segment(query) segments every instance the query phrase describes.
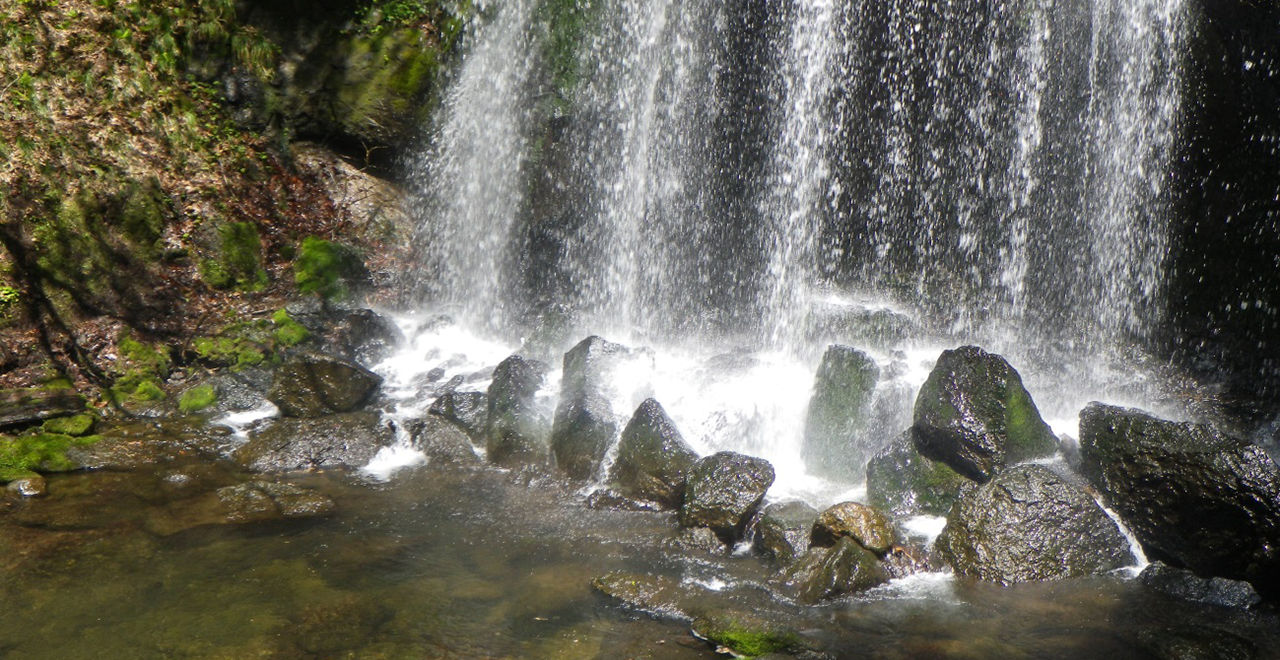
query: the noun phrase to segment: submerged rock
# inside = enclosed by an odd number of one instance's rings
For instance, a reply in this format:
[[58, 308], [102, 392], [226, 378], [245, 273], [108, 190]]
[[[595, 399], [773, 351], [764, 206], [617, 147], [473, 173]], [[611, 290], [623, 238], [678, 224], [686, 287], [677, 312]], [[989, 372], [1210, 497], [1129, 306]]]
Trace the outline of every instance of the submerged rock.
[[674, 423], [655, 399], [647, 399], [639, 407], [622, 433], [617, 458], [611, 470], [609, 481], [613, 488], [628, 498], [656, 502], [667, 508], [676, 509], [682, 504], [687, 473], [698, 458], [684, 441]]
[[375, 412], [356, 412], [309, 419], [282, 419], [250, 436], [250, 440], [232, 453], [234, 460], [245, 468], [258, 472], [302, 470], [339, 467], [355, 467], [367, 464], [381, 448], [391, 445], [395, 439], [394, 429]]
[[534, 396], [542, 385], [546, 370], [546, 365], [513, 354], [496, 367], [487, 394], [487, 441], [488, 457], [492, 462], [502, 465], [545, 464], [549, 458], [546, 420], [537, 407]]
[[46, 479], [40, 474], [29, 471], [0, 471], [0, 482], [6, 482], [5, 487], [7, 491], [25, 497], [38, 497], [46, 495], [48, 491]]
[[804, 554], [809, 548], [813, 525], [819, 514], [815, 508], [804, 502], [799, 501], [783, 502], [766, 506], [754, 526], [754, 548], [757, 552], [775, 558], [785, 566]]
[[316, 353], [299, 353], [291, 357], [276, 370], [275, 379], [267, 398], [278, 407], [284, 417], [310, 418], [353, 411], [368, 401], [381, 384], [381, 377], [354, 363], [334, 357]]
[[737, 657], [754, 658], [776, 653], [796, 653], [805, 651], [811, 647], [796, 630], [773, 618], [757, 613], [723, 609], [713, 609], [698, 616], [692, 623], [691, 630], [694, 635], [711, 643]]
[[1083, 471], [1132, 530], [1149, 556], [1200, 574], [1249, 581], [1265, 598], [1280, 598], [1280, 469], [1262, 449], [1203, 425], [1163, 421], [1140, 411], [1093, 403], [1080, 413], [1081, 454]]
[[874, 392], [880, 376], [880, 369], [874, 360], [861, 351], [847, 346], [832, 345], [825, 352], [816, 375], [804, 431], [803, 457], [811, 473], [846, 480], [859, 476], [867, 458], [867, 448], [858, 442], [864, 432]]
[[822, 512], [813, 525], [811, 541], [814, 547], [830, 547], [837, 544], [840, 538], [851, 538], [864, 548], [870, 551], [878, 557], [884, 556], [894, 545], [896, 538], [891, 522], [884, 514], [874, 508], [853, 502], [845, 502], [830, 507]]
[[726, 543], [732, 543], [741, 538], [746, 525], [758, 509], [768, 489], [775, 479], [774, 469], [767, 461], [731, 452], [722, 452], [700, 459], [689, 472], [684, 502], [679, 512], [679, 522], [682, 527], [705, 527], [711, 529]]
[[1103, 573], [1135, 563], [1127, 541], [1116, 524], [1084, 490], [1040, 465], [1022, 465], [1006, 470], [984, 485], [969, 492], [958, 501], [948, 517], [947, 525], [935, 544], [939, 554], [960, 575], [1002, 584], [1060, 579]]
[[911, 433], [907, 432], [900, 436], [870, 459], [866, 467], [867, 502], [898, 517], [925, 515], [945, 516], [953, 505], [962, 487], [971, 482], [946, 464], [922, 456], [914, 445]]
[[889, 574], [876, 556], [849, 537], [842, 537], [831, 547], [811, 547], [801, 559], [785, 570], [780, 580], [783, 591], [799, 602], [809, 604], [847, 594], [859, 593], [889, 581]]
[[228, 521], [236, 523], [259, 522], [287, 518], [311, 518], [329, 515], [336, 509], [332, 499], [320, 493], [289, 484], [260, 481], [254, 481], [238, 485], [221, 488], [216, 491], [219, 500], [226, 511]]
[[975, 346], [967, 346], [952, 350], [944, 351], [920, 391], [916, 400], [912, 430], [917, 449], [922, 455], [947, 464], [958, 472], [976, 481], [985, 482], [1006, 466], [1034, 458], [1053, 454], [1057, 447], [1057, 440], [1049, 426], [1045, 424], [1016, 370], [1001, 356], [988, 353]]
[[488, 413], [487, 396], [480, 392], [470, 392], [448, 391], [441, 395], [433, 402], [428, 411], [454, 424], [475, 441], [484, 442]]
[[557, 465], [571, 477], [578, 479], [589, 479], [594, 477], [608, 449], [617, 436], [619, 423], [612, 411], [608, 396], [608, 378], [614, 367], [631, 353], [627, 347], [593, 336], [579, 343], [564, 355], [560, 400], [556, 408], [551, 437], [551, 446]]
[[1254, 606], [1261, 602], [1261, 598], [1248, 582], [1227, 579], [1218, 577], [1210, 578], [1202, 578], [1187, 570], [1168, 566], [1160, 562], [1153, 562], [1145, 568], [1139, 576], [1139, 580], [1145, 587], [1179, 599], [1224, 607], [1246, 609]]

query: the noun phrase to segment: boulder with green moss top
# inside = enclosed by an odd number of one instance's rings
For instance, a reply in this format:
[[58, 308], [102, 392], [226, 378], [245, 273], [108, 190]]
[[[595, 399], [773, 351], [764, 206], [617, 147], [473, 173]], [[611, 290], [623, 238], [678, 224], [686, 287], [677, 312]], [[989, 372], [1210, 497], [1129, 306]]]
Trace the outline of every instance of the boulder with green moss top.
[[294, 266], [295, 282], [302, 293], [314, 293], [325, 299], [345, 298], [352, 290], [367, 283], [369, 275], [362, 260], [354, 250], [347, 246], [311, 236], [302, 241]]
[[295, 347], [304, 342], [311, 337], [310, 331], [293, 319], [285, 309], [279, 309], [272, 316], [273, 331], [272, 336], [276, 345], [284, 347]]
[[921, 456], [914, 444], [911, 433], [907, 431], [881, 450], [868, 461], [866, 469], [867, 502], [897, 517], [920, 515], [946, 516], [963, 486], [972, 482], [944, 463]]
[[295, 353], [276, 370], [273, 384], [266, 398], [280, 409], [281, 414], [287, 417], [315, 417], [353, 411], [365, 404], [376, 392], [382, 381], [380, 376], [354, 363], [331, 356], [309, 352]]
[[321, 493], [290, 484], [262, 481], [253, 481], [242, 484], [220, 488], [215, 492], [226, 513], [227, 520], [234, 523], [260, 522], [281, 519], [316, 518], [334, 513], [335, 505], [333, 500]]
[[754, 526], [754, 547], [757, 552], [774, 558], [784, 565], [789, 564], [808, 551], [813, 525], [819, 514], [815, 508], [800, 500], [782, 503], [776, 503], [765, 507]]
[[858, 593], [885, 583], [889, 580], [889, 573], [874, 554], [849, 537], [842, 537], [831, 547], [811, 547], [800, 559], [784, 570], [777, 582], [783, 593], [802, 603], [811, 604], [843, 595]]
[[536, 393], [542, 386], [547, 369], [545, 364], [514, 355], [507, 358], [495, 368], [490, 386], [487, 391], [487, 419], [486, 444], [489, 460], [500, 465], [547, 464], [550, 456], [548, 421], [536, 401]]
[[614, 414], [609, 400], [610, 376], [613, 369], [630, 356], [631, 352], [627, 347], [593, 336], [582, 341], [564, 355], [560, 398], [554, 416], [551, 438], [551, 447], [557, 466], [573, 478], [588, 479], [595, 475], [609, 447], [615, 442], [621, 422]]
[[880, 369], [874, 360], [861, 351], [847, 346], [832, 345], [825, 352], [816, 375], [804, 431], [803, 457], [811, 473], [847, 480], [855, 479], [860, 473], [867, 458], [867, 449], [859, 441], [864, 431], [874, 392], [880, 376]]
[[892, 548], [897, 539], [891, 521], [881, 512], [871, 507], [854, 502], [846, 502], [831, 506], [820, 514], [813, 525], [811, 542], [814, 547], [830, 547], [837, 544], [840, 538], [850, 538], [877, 556], [882, 557]]
[[44, 432], [75, 437], [91, 435], [98, 420], [94, 415], [85, 413], [66, 417], [59, 417], [46, 420], [41, 427]]
[[395, 430], [377, 412], [354, 412], [307, 419], [281, 419], [261, 430], [251, 433], [249, 441], [234, 451], [232, 459], [249, 470], [263, 472], [305, 470], [344, 467], [358, 467], [366, 464], [383, 448], [391, 445], [395, 439]]
[[99, 441], [99, 436], [74, 437], [60, 434], [40, 432], [16, 436], [0, 436], [0, 471], [5, 471], [11, 474], [30, 471], [46, 473], [71, 471], [80, 467], [76, 461], [68, 457], [68, 452], [79, 447], [87, 447]]
[[681, 527], [705, 527], [714, 531], [725, 543], [732, 544], [741, 538], [747, 524], [753, 518], [775, 478], [775, 471], [770, 463], [762, 459], [731, 452], [721, 452], [698, 460], [687, 474], [685, 497], [678, 517]]
[[237, 222], [220, 225], [216, 230], [216, 235], [210, 255], [201, 261], [199, 267], [201, 279], [213, 289], [233, 289], [247, 291], [260, 291], [266, 287], [268, 280], [262, 261], [262, 245], [257, 226], [250, 222]]
[[946, 527], [935, 543], [938, 553], [960, 575], [1002, 584], [1060, 579], [1105, 573], [1135, 563], [1127, 541], [1116, 524], [1082, 487], [1040, 465], [1020, 465], [1001, 472], [990, 481], [963, 496], [951, 510]]
[[1045, 424], [1016, 370], [1001, 356], [988, 353], [974, 345], [943, 352], [919, 393], [915, 405], [912, 431], [916, 447], [922, 455], [944, 463], [973, 480], [985, 482], [1006, 466], [1028, 460], [1053, 454], [1057, 448], [1057, 440], [1049, 426]]
[[620, 494], [631, 499], [654, 502], [671, 509], [678, 509], [683, 501], [687, 473], [697, 459], [696, 455], [683, 439], [675, 425], [655, 399], [647, 399], [639, 407], [623, 431], [618, 449], [618, 455], [610, 473], [609, 482]]
[[1093, 403], [1080, 414], [1082, 471], [1132, 530], [1150, 557], [1203, 574], [1249, 581], [1265, 598], [1280, 599], [1280, 468], [1263, 449], [1210, 426], [1161, 420], [1141, 411]]
[[805, 640], [797, 630], [774, 619], [751, 612], [717, 609], [699, 615], [693, 622], [691, 628], [693, 634], [739, 657], [753, 658], [779, 652], [794, 653], [810, 649], [812, 645]]
[[204, 411], [213, 406], [218, 401], [218, 391], [215, 385], [210, 383], [195, 386], [186, 390], [180, 395], [178, 404], [180, 412], [187, 413], [194, 413]]
[[25, 425], [49, 419], [84, 412], [87, 400], [73, 389], [53, 389], [33, 388], [31, 389], [0, 390], [0, 428]]

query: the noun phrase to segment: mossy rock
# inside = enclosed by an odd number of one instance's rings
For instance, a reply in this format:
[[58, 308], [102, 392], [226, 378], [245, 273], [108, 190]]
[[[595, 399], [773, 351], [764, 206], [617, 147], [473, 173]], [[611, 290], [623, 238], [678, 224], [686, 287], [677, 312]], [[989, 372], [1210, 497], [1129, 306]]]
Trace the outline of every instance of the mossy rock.
[[90, 446], [101, 439], [97, 436], [72, 437], [68, 435], [49, 433], [39, 433], [14, 437], [0, 436], [0, 471], [6, 471], [10, 473], [31, 471], [40, 472], [61, 472], [76, 469], [75, 463], [66, 457], [66, 453], [70, 448]]
[[835, 545], [842, 538], [851, 538], [878, 557], [883, 557], [893, 546], [897, 540], [891, 521], [881, 512], [874, 508], [855, 502], [846, 502], [831, 506], [822, 512], [813, 525], [811, 542], [813, 546], [828, 547]]
[[978, 482], [985, 482], [1006, 466], [1053, 454], [1059, 445], [1049, 426], [1044, 422], [1016, 370], [1001, 356], [988, 353], [975, 346], [966, 346], [953, 350], [944, 351], [920, 391], [916, 400], [912, 430], [916, 447], [922, 455], [945, 463], [960, 473]]
[[800, 652], [810, 647], [796, 630], [752, 613], [728, 611], [717, 611], [702, 614], [693, 621], [692, 630], [694, 634], [718, 646], [728, 649], [737, 656], [751, 658], [779, 652]]
[[301, 293], [315, 293], [326, 299], [341, 298], [347, 295], [353, 287], [367, 280], [368, 274], [360, 257], [349, 247], [312, 236], [303, 239], [294, 265], [295, 281]]
[[180, 412], [189, 413], [202, 411], [214, 405], [218, 399], [218, 390], [213, 384], [203, 384], [191, 388], [183, 392], [180, 396], [178, 404]]
[[625, 497], [655, 502], [667, 508], [678, 509], [683, 502], [686, 475], [698, 458], [684, 440], [673, 422], [655, 399], [647, 399], [640, 405], [622, 433], [618, 448], [618, 455], [610, 474], [610, 484]]
[[88, 414], [81, 414], [76, 416], [54, 418], [44, 422], [41, 428], [44, 432], [75, 437], [85, 436], [91, 434], [97, 421], [95, 416]]
[[922, 456], [915, 447], [910, 432], [905, 432], [869, 460], [866, 467], [867, 503], [900, 517], [919, 515], [946, 516], [964, 485], [972, 482], [945, 464]]
[[262, 244], [256, 225], [249, 222], [226, 223], [217, 229], [218, 247], [215, 255], [202, 261], [200, 265], [200, 274], [205, 283], [214, 289], [233, 289], [249, 291], [260, 291], [266, 287], [268, 280], [262, 265]]
[[847, 594], [858, 593], [888, 582], [889, 576], [887, 570], [874, 554], [848, 536], [840, 538], [832, 547], [811, 547], [802, 558], [786, 569], [779, 580], [783, 590], [801, 603], [810, 604]]
[[543, 363], [512, 355], [496, 367], [487, 394], [488, 408], [486, 442], [489, 460], [500, 465], [545, 464], [549, 459], [550, 453], [548, 421], [538, 408], [535, 397], [542, 385], [548, 369]]
[[875, 361], [863, 352], [847, 346], [832, 345], [825, 352], [815, 378], [814, 387], [805, 424], [802, 454], [811, 473], [843, 480], [854, 480], [861, 472], [869, 453], [859, 441], [864, 432], [874, 393], [881, 372]]
[[278, 345], [288, 347], [294, 347], [304, 342], [311, 337], [311, 332], [292, 318], [286, 310], [281, 309], [274, 313], [272, 320], [275, 327], [273, 331], [273, 337]]

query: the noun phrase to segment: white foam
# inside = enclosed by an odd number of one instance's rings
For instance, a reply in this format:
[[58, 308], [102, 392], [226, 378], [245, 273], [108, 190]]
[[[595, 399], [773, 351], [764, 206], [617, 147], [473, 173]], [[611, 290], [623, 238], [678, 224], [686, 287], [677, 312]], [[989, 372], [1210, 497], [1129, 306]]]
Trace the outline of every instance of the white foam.
[[911, 537], [923, 539], [926, 545], [931, 545], [942, 532], [947, 522], [946, 517], [922, 515], [907, 518], [902, 524], [903, 530]]
[[213, 424], [227, 427], [233, 430], [232, 437], [239, 443], [247, 442], [249, 438], [247, 431], [251, 426], [263, 420], [273, 418], [279, 415], [279, 409], [269, 401], [265, 401], [259, 407], [245, 411], [230, 412], [209, 422]]
[[398, 444], [382, 448], [377, 453], [359, 472], [378, 481], [389, 481], [396, 472], [408, 468], [415, 467], [427, 464], [427, 458], [424, 453], [404, 444]]

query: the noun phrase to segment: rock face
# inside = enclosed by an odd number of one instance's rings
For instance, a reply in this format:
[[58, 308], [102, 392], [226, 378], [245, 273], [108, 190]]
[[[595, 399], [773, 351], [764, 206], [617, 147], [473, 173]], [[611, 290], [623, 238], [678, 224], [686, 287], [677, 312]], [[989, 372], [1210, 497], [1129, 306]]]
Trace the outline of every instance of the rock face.
[[86, 399], [73, 389], [19, 389], [17, 390], [0, 390], [0, 428], [10, 426], [27, 424], [56, 417], [75, 414], [85, 411]]
[[1083, 472], [1134, 532], [1149, 556], [1200, 574], [1249, 581], [1265, 598], [1280, 597], [1280, 469], [1262, 449], [1202, 425], [1164, 421], [1138, 411], [1094, 403], [1081, 412], [1081, 452]]
[[430, 414], [424, 417], [407, 422], [406, 427], [414, 447], [423, 452], [431, 463], [442, 463], [452, 465], [472, 465], [480, 462], [480, 457], [477, 453], [469, 437], [460, 429], [443, 418]]
[[782, 589], [799, 602], [810, 604], [842, 595], [861, 592], [887, 582], [890, 576], [874, 555], [849, 537], [843, 537], [831, 547], [813, 547], [797, 562], [785, 571], [781, 580]]
[[880, 376], [880, 370], [875, 361], [861, 351], [847, 346], [833, 345], [826, 350], [816, 376], [804, 432], [803, 456], [811, 473], [845, 479], [858, 476], [867, 458], [867, 450], [857, 442], [865, 425], [875, 388]]
[[879, 557], [884, 556], [892, 547], [896, 540], [891, 521], [883, 514], [873, 508], [854, 502], [846, 502], [832, 506], [821, 513], [812, 527], [812, 545], [818, 547], [830, 547], [836, 545], [841, 538], [850, 538]]
[[381, 377], [354, 363], [318, 353], [300, 353], [290, 358], [276, 371], [275, 379], [267, 398], [280, 409], [282, 416], [289, 417], [309, 418], [353, 411], [368, 401], [381, 384]]
[[282, 419], [259, 432], [251, 435], [250, 441], [235, 451], [232, 457], [241, 465], [253, 471], [287, 471], [365, 465], [381, 448], [393, 444], [395, 437], [393, 429], [375, 412], [356, 412], [311, 419]]
[[622, 433], [617, 458], [610, 472], [610, 485], [625, 497], [655, 502], [667, 508], [678, 509], [683, 501], [686, 475], [697, 459], [659, 403], [653, 399], [647, 399], [639, 407]]
[[731, 452], [721, 452], [701, 459], [695, 464], [688, 475], [684, 502], [679, 512], [679, 522], [682, 527], [705, 527], [711, 529], [726, 543], [732, 543], [741, 538], [744, 528], [758, 508], [775, 477], [774, 469], [767, 461]]
[[629, 348], [595, 336], [585, 339], [565, 354], [563, 361], [563, 377], [559, 404], [556, 409], [551, 437], [551, 447], [558, 466], [573, 478], [588, 479], [594, 476], [609, 447], [617, 436], [619, 423], [612, 411], [607, 395], [607, 379], [613, 367], [630, 353]]
[[1016, 370], [1003, 358], [973, 346], [966, 346], [959, 349], [944, 351], [919, 393], [915, 406], [912, 430], [917, 449], [924, 456], [945, 463], [963, 475], [980, 482], [986, 482], [1003, 467], [1026, 460], [1052, 454], [1058, 444], [1050, 428], [1044, 422]]
[[754, 547], [757, 552], [774, 558], [784, 565], [789, 564], [806, 553], [809, 548], [813, 524], [819, 513], [815, 508], [801, 501], [771, 504], [764, 509], [754, 528]]
[[368, 309], [359, 309], [346, 314], [333, 328], [327, 338], [336, 351], [346, 359], [366, 365], [374, 365], [388, 357], [405, 341], [405, 337], [393, 321]]
[[429, 408], [428, 412], [438, 416], [456, 425], [475, 441], [484, 441], [488, 413], [487, 396], [480, 392], [460, 392], [455, 390], [446, 392], [438, 397]]
[[1261, 598], [1249, 583], [1223, 578], [1202, 578], [1187, 570], [1171, 567], [1159, 562], [1153, 562], [1145, 568], [1139, 576], [1139, 580], [1145, 587], [1179, 599], [1225, 607], [1247, 609], [1261, 602]]
[[866, 468], [867, 503], [900, 517], [925, 514], [945, 517], [955, 501], [962, 486], [971, 482], [944, 463], [924, 457], [916, 449], [909, 431], [885, 447], [868, 461]]
[[543, 381], [547, 367], [539, 362], [527, 360], [519, 356], [510, 356], [496, 367], [487, 394], [488, 405], [486, 443], [489, 460], [500, 465], [539, 464], [547, 463], [549, 450], [546, 435], [546, 421], [536, 406], [535, 396]]
[[1024, 464], [1002, 472], [989, 482], [963, 496], [952, 510], [946, 527], [935, 544], [939, 554], [961, 575], [1002, 584], [1059, 579], [1103, 573], [1132, 564], [1135, 560], [1120, 529], [1085, 491], [1042, 466]]

